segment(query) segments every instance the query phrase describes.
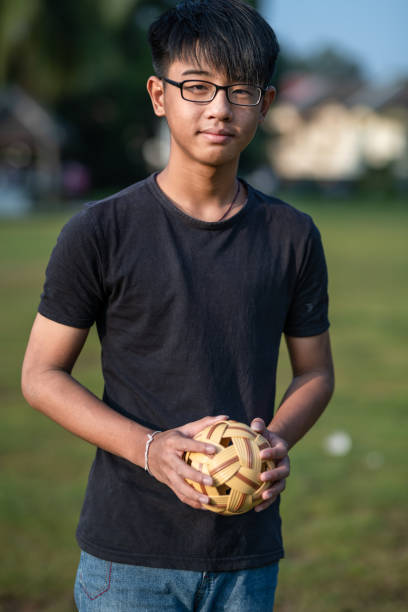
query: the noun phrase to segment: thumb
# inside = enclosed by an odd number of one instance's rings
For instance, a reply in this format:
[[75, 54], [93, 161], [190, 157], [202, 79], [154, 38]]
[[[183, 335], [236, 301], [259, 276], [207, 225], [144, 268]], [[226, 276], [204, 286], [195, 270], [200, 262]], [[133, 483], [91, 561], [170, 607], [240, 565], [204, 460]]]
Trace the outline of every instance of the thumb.
[[260, 433], [264, 431], [266, 427], [265, 424], [264, 420], [261, 418], [257, 418], [253, 419], [250, 426], [255, 432]]

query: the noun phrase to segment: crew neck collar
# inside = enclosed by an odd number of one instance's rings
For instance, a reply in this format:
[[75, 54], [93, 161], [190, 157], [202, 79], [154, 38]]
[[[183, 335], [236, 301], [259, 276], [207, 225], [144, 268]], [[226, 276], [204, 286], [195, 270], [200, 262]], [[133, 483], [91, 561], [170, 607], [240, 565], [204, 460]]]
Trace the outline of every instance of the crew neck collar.
[[213, 230], [223, 230], [238, 222], [243, 216], [245, 216], [252, 205], [252, 190], [246, 181], [240, 178], [238, 179], [246, 187], [248, 196], [246, 202], [239, 211], [232, 216], [224, 220], [211, 222], [205, 221], [194, 217], [186, 213], [175, 205], [171, 199], [163, 192], [158, 184], [156, 176], [160, 173], [156, 172], [151, 175], [147, 179], [149, 187], [153, 192], [155, 196], [164, 207], [170, 212], [175, 215], [181, 220], [191, 225], [202, 229]]

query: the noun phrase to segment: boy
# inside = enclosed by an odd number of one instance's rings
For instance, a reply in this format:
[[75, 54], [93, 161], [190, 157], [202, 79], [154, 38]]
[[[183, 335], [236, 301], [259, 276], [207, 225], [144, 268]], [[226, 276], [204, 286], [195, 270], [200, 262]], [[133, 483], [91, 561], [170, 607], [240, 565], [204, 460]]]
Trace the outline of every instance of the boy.
[[[160, 17], [149, 30], [155, 73], [146, 84], [156, 115], [167, 119], [171, 135], [171, 151], [166, 169], [100, 202], [90, 203], [64, 227], [51, 257], [38, 314], [33, 327], [23, 367], [23, 392], [28, 402], [77, 435], [98, 446], [76, 535], [82, 551], [74, 593], [79, 611], [182, 610], [272, 610], [279, 560], [283, 555], [278, 502], [289, 472], [288, 449], [306, 433], [323, 411], [333, 390], [333, 373], [328, 333], [326, 268], [319, 234], [310, 218], [277, 199], [263, 196], [237, 177], [239, 155], [253, 137], [276, 94], [270, 82], [279, 48], [274, 33], [257, 12], [239, 0], [187, 0]], [[269, 439], [273, 448], [261, 452], [277, 466], [262, 477], [270, 483], [257, 510], [228, 519], [202, 509], [208, 498], [187, 485], [186, 478], [206, 483], [212, 480], [183, 463], [182, 455], [188, 449], [211, 454], [215, 449], [192, 439], [205, 426], [227, 416], [250, 424]], [[105, 388], [102, 402], [71, 377], [72, 369], [94, 321], [100, 337]], [[281, 334], [285, 334], [294, 377], [275, 416], [273, 412], [277, 358]]]

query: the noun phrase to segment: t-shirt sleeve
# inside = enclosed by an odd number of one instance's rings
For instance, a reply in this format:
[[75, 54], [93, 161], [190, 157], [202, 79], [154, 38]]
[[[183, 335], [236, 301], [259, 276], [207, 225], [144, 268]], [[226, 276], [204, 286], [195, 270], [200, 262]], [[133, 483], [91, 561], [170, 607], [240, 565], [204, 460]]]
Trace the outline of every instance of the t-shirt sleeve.
[[297, 276], [292, 299], [284, 327], [284, 333], [289, 336], [298, 337], [304, 337], [321, 334], [329, 328], [328, 310], [328, 277], [325, 256], [320, 234], [316, 226], [312, 225], [305, 247], [302, 259]]
[[51, 255], [46, 271], [46, 276], [38, 312], [44, 316], [59, 323], [79, 328], [88, 328], [93, 324], [101, 311], [103, 304], [102, 260], [101, 255], [100, 242], [89, 212], [85, 209], [76, 215], [63, 227]]

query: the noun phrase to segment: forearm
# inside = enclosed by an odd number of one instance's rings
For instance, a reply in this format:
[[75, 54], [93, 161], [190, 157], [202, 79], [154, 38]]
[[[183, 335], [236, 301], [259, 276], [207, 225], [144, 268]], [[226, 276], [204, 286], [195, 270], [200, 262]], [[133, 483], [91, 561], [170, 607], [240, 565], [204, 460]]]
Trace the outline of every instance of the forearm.
[[112, 409], [79, 383], [68, 372], [57, 369], [47, 369], [47, 370], [28, 373], [24, 373], [22, 386], [24, 395], [29, 404], [49, 417], [69, 431], [87, 441], [114, 454], [122, 457], [137, 465], [144, 467], [144, 453], [147, 434], [152, 431], [121, 415]]
[[[31, 406], [37, 409], [74, 434], [101, 448], [126, 459], [141, 467], [145, 467], [145, 452], [147, 436], [152, 430], [144, 427], [121, 415], [112, 409], [77, 382], [67, 371], [55, 368], [39, 369], [23, 368], [22, 388], [25, 397]], [[212, 445], [194, 440], [194, 436], [204, 428], [228, 417], [226, 414], [213, 417], [207, 417], [174, 429], [168, 430], [156, 436], [149, 452], [149, 473], [172, 489], [181, 501], [193, 507], [202, 509], [210, 499], [187, 483], [186, 479], [194, 480], [204, 485], [212, 484], [211, 477], [187, 465], [183, 458], [184, 451], [190, 451], [212, 455], [217, 449]]]
[[283, 398], [280, 406], [268, 427], [268, 429], [285, 440], [290, 448], [307, 433], [321, 415], [328, 403], [332, 395], [334, 387], [334, 379], [331, 371], [325, 372], [311, 372], [294, 377]]

